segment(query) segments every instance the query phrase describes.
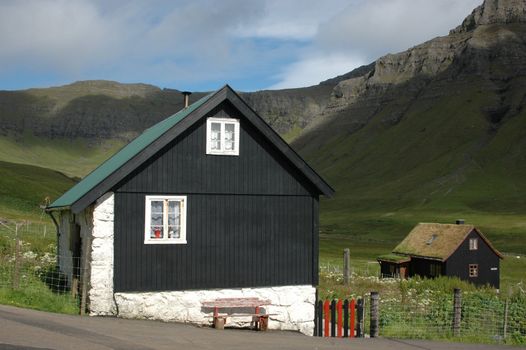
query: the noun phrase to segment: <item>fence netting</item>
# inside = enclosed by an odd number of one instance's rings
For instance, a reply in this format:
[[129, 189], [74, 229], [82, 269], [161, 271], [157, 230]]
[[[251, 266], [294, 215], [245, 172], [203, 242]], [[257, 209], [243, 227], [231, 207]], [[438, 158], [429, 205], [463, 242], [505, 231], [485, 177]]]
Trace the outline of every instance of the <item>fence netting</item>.
[[[81, 299], [81, 281], [82, 271], [80, 258], [69, 255], [56, 256], [56, 232], [52, 225], [27, 221], [15, 222], [0, 220], [0, 303], [22, 306], [57, 312], [78, 313]], [[63, 266], [62, 270], [58, 268], [59, 260]]]
[[483, 343], [506, 343], [521, 344], [526, 341], [526, 304], [522, 298], [503, 299], [496, 297], [491, 299], [467, 292], [462, 294], [460, 323], [457, 332], [454, 332], [454, 316], [453, 295], [438, 295], [425, 298], [407, 298], [403, 300], [396, 298], [380, 300], [380, 306], [379, 319], [381, 336], [389, 337], [419, 339], [447, 339]]

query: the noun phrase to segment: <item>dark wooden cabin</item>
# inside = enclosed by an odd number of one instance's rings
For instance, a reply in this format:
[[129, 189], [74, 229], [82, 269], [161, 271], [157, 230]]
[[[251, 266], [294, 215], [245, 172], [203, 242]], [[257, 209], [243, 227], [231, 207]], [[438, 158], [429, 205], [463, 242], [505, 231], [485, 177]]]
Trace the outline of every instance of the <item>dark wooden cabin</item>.
[[381, 275], [387, 277], [398, 277], [405, 278], [417, 275], [430, 278], [436, 277], [441, 275], [455, 277], [471, 282], [477, 285], [489, 285], [498, 289], [500, 284], [500, 261], [503, 257], [501, 253], [497, 251], [480, 231], [472, 225], [466, 225], [462, 223], [452, 224], [421, 223], [416, 226], [400, 244], [389, 254], [378, 257], [381, 268]]
[[112, 288], [93, 295], [171, 291], [198, 291], [231, 288], [249, 288], [291, 286], [316, 286], [318, 282], [318, 237], [319, 195], [333, 195], [333, 189], [253, 110], [227, 85], [147, 130], [48, 207], [48, 211], [61, 211], [62, 215], [69, 214], [69, 221], [80, 221], [74, 216], [98, 217], [92, 213], [103, 196], [110, 194], [114, 199], [112, 240], [104, 244], [113, 244], [113, 260], [105, 265], [113, 268]]

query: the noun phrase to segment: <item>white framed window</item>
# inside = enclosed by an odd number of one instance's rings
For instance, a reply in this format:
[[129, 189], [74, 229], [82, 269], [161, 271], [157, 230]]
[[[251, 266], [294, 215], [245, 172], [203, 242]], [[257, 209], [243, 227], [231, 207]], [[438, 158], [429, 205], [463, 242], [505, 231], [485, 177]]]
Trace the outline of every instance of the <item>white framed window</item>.
[[207, 139], [206, 150], [207, 154], [218, 155], [239, 155], [239, 128], [240, 130], [239, 120], [228, 118], [207, 118]]
[[187, 196], [173, 196], [151, 195], [145, 197], [145, 227], [144, 244], [186, 244], [186, 212]]
[[469, 277], [478, 277], [478, 264], [469, 264]]
[[469, 250], [478, 250], [478, 239], [476, 238], [470, 238], [469, 241]]

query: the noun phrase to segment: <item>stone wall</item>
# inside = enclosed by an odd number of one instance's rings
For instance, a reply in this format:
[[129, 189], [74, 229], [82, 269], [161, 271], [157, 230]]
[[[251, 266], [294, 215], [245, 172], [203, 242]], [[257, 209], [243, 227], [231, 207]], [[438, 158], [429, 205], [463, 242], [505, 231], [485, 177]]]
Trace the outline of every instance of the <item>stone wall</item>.
[[[211, 325], [213, 320], [212, 316], [213, 310], [209, 308], [202, 308], [201, 302], [218, 298], [247, 297], [257, 297], [270, 300], [272, 304], [263, 308], [265, 312], [270, 314], [269, 321], [269, 329], [299, 331], [304, 334], [312, 336], [314, 328], [314, 320], [315, 288], [309, 285], [302, 286], [291, 286], [256, 288], [228, 289], [189, 291], [177, 291], [142, 293], [116, 293], [115, 298], [118, 308], [118, 316], [126, 318], [137, 318], [183, 322], [205, 325]], [[251, 317], [245, 318], [227, 318], [226, 327], [244, 327], [250, 325]]]
[[113, 297], [114, 247], [114, 197], [113, 193], [109, 192], [97, 200], [93, 208], [91, 236], [90, 276], [89, 305], [90, 315], [112, 315], [116, 314], [116, 309]]

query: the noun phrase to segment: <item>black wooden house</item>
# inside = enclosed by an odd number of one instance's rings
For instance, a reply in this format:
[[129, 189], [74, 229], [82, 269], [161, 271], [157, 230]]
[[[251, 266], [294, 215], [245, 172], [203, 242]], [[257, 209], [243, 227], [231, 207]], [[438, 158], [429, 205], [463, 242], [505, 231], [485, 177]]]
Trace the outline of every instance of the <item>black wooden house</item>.
[[[59, 249], [62, 260], [61, 267], [66, 274], [72, 274], [71, 260], [78, 256], [89, 262], [80, 269], [90, 275], [89, 304], [90, 312], [97, 315], [116, 314], [125, 317], [143, 317], [201, 323], [211, 322], [209, 316], [199, 304], [204, 299], [221, 296], [263, 296], [273, 301], [269, 308], [279, 322], [270, 322], [270, 328], [295, 329], [309, 334], [313, 325], [313, 316], [314, 288], [318, 283], [318, 212], [320, 195], [332, 196], [333, 190], [272, 128], [227, 85], [150, 128], [91, 173], [48, 207], [49, 212], [59, 211]], [[81, 240], [82, 250], [74, 252], [70, 242]]]
[[378, 257], [381, 268], [381, 275], [388, 277], [398, 276], [404, 278], [417, 275], [430, 278], [442, 275], [456, 277], [480, 285], [488, 284], [498, 289], [500, 282], [500, 261], [503, 257], [501, 253], [495, 249], [486, 237], [474, 225], [466, 225], [460, 221], [455, 224], [419, 223], [393, 251], [392, 253]]

